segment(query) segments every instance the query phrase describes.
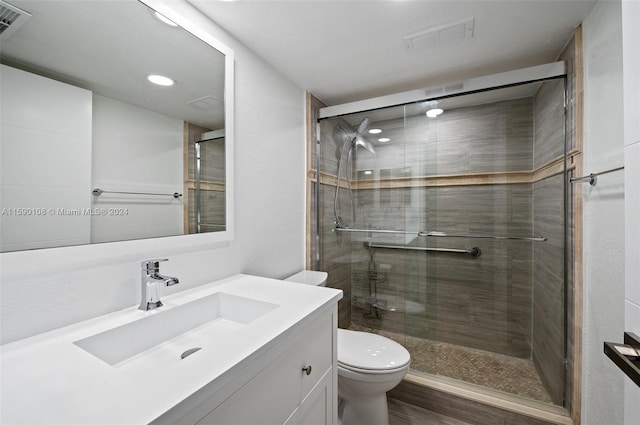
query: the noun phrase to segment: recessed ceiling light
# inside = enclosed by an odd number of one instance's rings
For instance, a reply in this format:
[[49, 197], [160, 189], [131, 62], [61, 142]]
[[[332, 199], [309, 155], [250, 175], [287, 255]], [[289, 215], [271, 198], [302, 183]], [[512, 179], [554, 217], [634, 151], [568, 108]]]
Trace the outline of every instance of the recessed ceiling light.
[[390, 141], [392, 139], [388, 138], [380, 138], [379, 137], [378, 142], [385, 143]]
[[382, 132], [382, 130], [378, 128], [372, 128], [374, 129], [370, 129], [369, 132], [371, 134], [378, 134]]
[[426, 116], [430, 118], [435, 118], [441, 114], [443, 113], [443, 109], [439, 107], [438, 101], [428, 101], [426, 105], [427, 107]]
[[154, 14], [157, 19], [166, 24], [173, 27], [177, 27], [178, 25], [174, 22], [163, 15], [156, 11]]
[[372, 171], [371, 170], [367, 170], [363, 172], [365, 173], [363, 174], [368, 175], [372, 175]]
[[426, 116], [430, 118], [435, 118], [441, 114], [443, 113], [443, 109], [439, 108], [434, 108], [430, 109], [426, 112]]
[[175, 84], [174, 80], [168, 77], [156, 74], [149, 74], [148, 76], [147, 74], [147, 79], [152, 83], [163, 86], [171, 86]]

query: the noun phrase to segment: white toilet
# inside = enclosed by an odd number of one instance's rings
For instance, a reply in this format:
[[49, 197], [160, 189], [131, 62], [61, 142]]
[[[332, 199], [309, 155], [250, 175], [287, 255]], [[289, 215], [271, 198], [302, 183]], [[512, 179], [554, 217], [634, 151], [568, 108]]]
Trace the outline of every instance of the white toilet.
[[[343, 425], [389, 425], [386, 393], [399, 384], [409, 369], [410, 363], [410, 354], [403, 346], [385, 337], [375, 334], [342, 329], [338, 329], [337, 342], [339, 417]], [[328, 274], [324, 272], [305, 270], [286, 279], [288, 281], [322, 286], [326, 285]]]

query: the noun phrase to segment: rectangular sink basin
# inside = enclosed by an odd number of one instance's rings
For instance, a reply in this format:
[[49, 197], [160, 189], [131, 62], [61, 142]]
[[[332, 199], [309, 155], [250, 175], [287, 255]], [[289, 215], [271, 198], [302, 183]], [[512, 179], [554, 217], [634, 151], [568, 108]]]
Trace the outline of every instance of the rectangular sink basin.
[[229, 326], [230, 322], [238, 326], [246, 325], [275, 309], [278, 305], [254, 299], [219, 292], [194, 301], [150, 315], [144, 318], [100, 333], [74, 342], [74, 344], [111, 365], [115, 365], [132, 357], [198, 328], [205, 326]]

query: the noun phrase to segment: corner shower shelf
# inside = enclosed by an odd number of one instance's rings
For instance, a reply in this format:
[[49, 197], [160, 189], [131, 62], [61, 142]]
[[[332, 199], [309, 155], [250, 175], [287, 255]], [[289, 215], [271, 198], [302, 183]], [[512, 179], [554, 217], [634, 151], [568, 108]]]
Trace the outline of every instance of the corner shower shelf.
[[352, 281], [362, 284], [363, 283], [369, 283], [382, 284], [386, 283], [387, 279], [387, 273], [383, 272], [364, 270], [352, 270]]
[[387, 300], [377, 298], [373, 297], [358, 296], [354, 295], [352, 298], [352, 305], [356, 307], [363, 308], [373, 307], [383, 311], [387, 311], [388, 309], [387, 304]]
[[[624, 344], [619, 344], [607, 342], [604, 342], [604, 353], [630, 378], [634, 383], [640, 387], [640, 337], [630, 332], [624, 332]], [[619, 347], [628, 348], [626, 347], [637, 350], [637, 355], [627, 355], [623, 354], [619, 351]]]

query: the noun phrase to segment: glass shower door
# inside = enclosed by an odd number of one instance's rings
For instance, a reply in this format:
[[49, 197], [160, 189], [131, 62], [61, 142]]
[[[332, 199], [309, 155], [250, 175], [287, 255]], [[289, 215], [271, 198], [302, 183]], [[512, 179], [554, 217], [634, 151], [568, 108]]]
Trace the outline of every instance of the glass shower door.
[[[405, 105], [406, 157], [416, 162], [410, 168], [418, 170], [410, 183], [420, 194], [411, 199], [421, 212], [423, 230], [420, 245], [433, 250], [418, 259], [422, 287], [407, 282], [407, 304], [415, 298], [426, 307], [425, 311], [407, 308], [406, 333], [412, 356], [412, 368], [418, 371], [460, 381], [485, 389], [558, 405], [563, 404], [565, 342], [564, 261], [564, 79], [506, 88], [448, 98]], [[440, 115], [430, 118], [428, 111], [437, 106], [445, 111]], [[409, 214], [407, 222], [413, 222], [416, 214]]]
[[190, 150], [190, 165], [189, 169], [190, 177], [195, 183], [193, 189], [189, 189], [189, 233], [200, 233], [222, 231], [226, 229], [225, 206], [225, 137], [216, 137], [195, 142]]

